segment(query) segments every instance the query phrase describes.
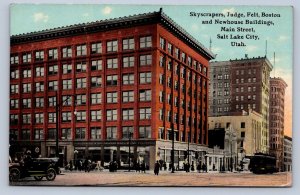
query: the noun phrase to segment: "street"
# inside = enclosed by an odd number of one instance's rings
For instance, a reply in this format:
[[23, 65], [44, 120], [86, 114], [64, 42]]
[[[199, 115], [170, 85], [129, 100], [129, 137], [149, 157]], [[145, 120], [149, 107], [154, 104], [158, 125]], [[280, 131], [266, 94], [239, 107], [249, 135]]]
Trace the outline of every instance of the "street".
[[203, 173], [191, 172], [193, 173], [179, 172], [172, 173], [162, 170], [158, 176], [154, 175], [153, 171], [148, 171], [145, 173], [139, 173], [134, 171], [130, 172], [120, 171], [111, 173], [106, 170], [102, 172], [96, 171], [89, 172], [69, 171], [63, 171], [61, 175], [58, 175], [54, 181], [47, 181], [44, 177], [42, 181], [35, 181], [33, 177], [22, 179], [19, 181], [10, 183], [10, 185], [21, 186], [45, 186], [49, 185], [54, 186], [96, 186], [237, 186], [235, 187], [244, 186], [259, 186], [263, 187], [272, 186], [278, 186], [287, 187], [291, 185], [292, 174], [284, 172], [272, 174], [258, 175], [249, 172], [233, 173]]

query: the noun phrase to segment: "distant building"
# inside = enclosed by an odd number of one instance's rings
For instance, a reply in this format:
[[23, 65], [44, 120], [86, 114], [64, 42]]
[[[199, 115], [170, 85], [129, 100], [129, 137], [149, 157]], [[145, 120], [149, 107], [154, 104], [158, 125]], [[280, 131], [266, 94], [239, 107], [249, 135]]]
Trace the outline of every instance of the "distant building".
[[292, 171], [292, 138], [287, 136], [284, 136], [284, 144], [283, 151], [284, 153], [283, 168], [284, 166], [283, 171], [290, 172]]
[[270, 86], [269, 81], [270, 73], [272, 69], [272, 65], [266, 57], [248, 58], [246, 55], [246, 58], [226, 61], [214, 62], [210, 62], [210, 81], [209, 100], [210, 98], [209, 116], [222, 116], [237, 115], [234, 113], [239, 113], [243, 111], [253, 110], [262, 115], [262, 132], [260, 150], [265, 153], [269, 153], [269, 100]]
[[283, 170], [283, 156], [284, 134], [284, 114], [285, 94], [285, 90], [287, 86], [286, 82], [281, 78], [270, 78], [270, 99], [269, 120], [270, 128], [269, 132], [270, 136], [270, 153], [276, 156], [276, 161], [277, 159], [276, 165], [279, 170], [279, 171]]
[[[121, 165], [129, 162], [134, 163], [141, 159], [152, 168], [156, 160], [160, 159], [169, 163], [171, 155], [171, 140], [175, 139], [175, 164], [185, 158], [184, 154], [188, 149], [193, 157], [207, 146], [208, 88], [208, 74], [209, 60], [215, 57], [212, 53], [160, 10], [161, 11], [93, 22], [11, 36], [10, 89], [10, 137], [11, 151], [23, 151], [30, 148], [38, 156], [48, 157], [55, 156], [56, 150], [56, 138], [59, 138], [59, 151], [61, 160], [68, 161], [75, 158], [84, 158], [89, 157], [93, 160], [105, 163], [116, 160]], [[131, 143], [131, 154], [128, 150]], [[174, 138], [172, 128], [174, 126]]]

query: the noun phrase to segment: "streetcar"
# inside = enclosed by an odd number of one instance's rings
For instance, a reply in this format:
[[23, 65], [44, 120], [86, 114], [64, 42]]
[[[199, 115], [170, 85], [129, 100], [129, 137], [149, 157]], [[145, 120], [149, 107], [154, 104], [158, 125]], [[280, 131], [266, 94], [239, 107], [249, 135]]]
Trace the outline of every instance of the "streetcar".
[[276, 160], [275, 156], [270, 155], [261, 153], [255, 153], [255, 155], [251, 157], [250, 162], [249, 168], [251, 172], [252, 172], [255, 174], [266, 174], [271, 173], [271, 174], [278, 171], [276, 167]]

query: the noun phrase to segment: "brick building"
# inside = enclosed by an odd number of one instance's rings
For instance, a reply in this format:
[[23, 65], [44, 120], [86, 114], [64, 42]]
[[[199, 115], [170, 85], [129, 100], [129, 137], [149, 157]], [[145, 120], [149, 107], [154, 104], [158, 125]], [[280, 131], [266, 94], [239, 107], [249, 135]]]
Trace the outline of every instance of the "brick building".
[[270, 153], [276, 156], [276, 161], [277, 159], [276, 165], [279, 170], [280, 171], [284, 169], [283, 166], [283, 158], [284, 136], [284, 108], [285, 90], [287, 86], [286, 82], [283, 79], [279, 78], [270, 78], [270, 108], [269, 112], [270, 118], [269, 116], [270, 131], [269, 129], [270, 137]]
[[56, 130], [58, 130], [60, 157], [66, 161], [76, 158], [90, 157], [94, 160], [101, 160], [102, 164], [115, 160], [122, 166], [129, 162], [129, 144], [131, 144], [131, 151], [133, 162], [144, 160], [152, 168], [156, 159], [170, 162], [172, 132], [170, 127], [174, 124], [175, 148], [175, 164], [184, 159], [184, 152], [190, 147], [191, 157], [195, 156], [195, 152], [202, 151], [207, 145], [208, 72], [209, 60], [213, 58], [213, 54], [161, 11], [58, 28], [25, 34], [11, 36], [10, 125], [10, 136], [11, 152], [22, 151], [29, 149], [35, 150], [35, 155], [48, 156], [55, 156], [55, 148]]
[[293, 149], [292, 142], [292, 138], [288, 136], [284, 136], [284, 142], [283, 153], [284, 157], [283, 164], [284, 168], [283, 166], [283, 171], [290, 172], [292, 172], [293, 163], [292, 162], [292, 147]]
[[211, 77], [210, 86], [209, 99], [210, 101], [209, 116], [236, 115], [242, 111], [249, 111], [249, 109], [253, 110], [262, 115], [262, 129], [263, 135], [261, 138], [262, 152], [269, 153], [269, 101], [270, 83], [269, 79], [272, 66], [268, 59], [266, 57], [248, 58], [247, 56], [243, 59], [239, 59], [226, 61], [214, 62], [210, 62], [210, 79]]

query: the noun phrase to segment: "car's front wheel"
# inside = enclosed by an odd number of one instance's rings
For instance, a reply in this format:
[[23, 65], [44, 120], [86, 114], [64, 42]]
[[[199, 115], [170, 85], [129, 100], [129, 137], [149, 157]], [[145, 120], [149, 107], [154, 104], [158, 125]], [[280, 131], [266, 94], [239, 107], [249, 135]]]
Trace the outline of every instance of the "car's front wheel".
[[56, 173], [54, 169], [53, 168], [49, 168], [47, 171], [46, 178], [48, 181], [53, 181], [56, 177]]
[[20, 178], [20, 170], [17, 168], [12, 168], [11, 170], [10, 168], [9, 176], [9, 180], [12, 181], [18, 181]]

